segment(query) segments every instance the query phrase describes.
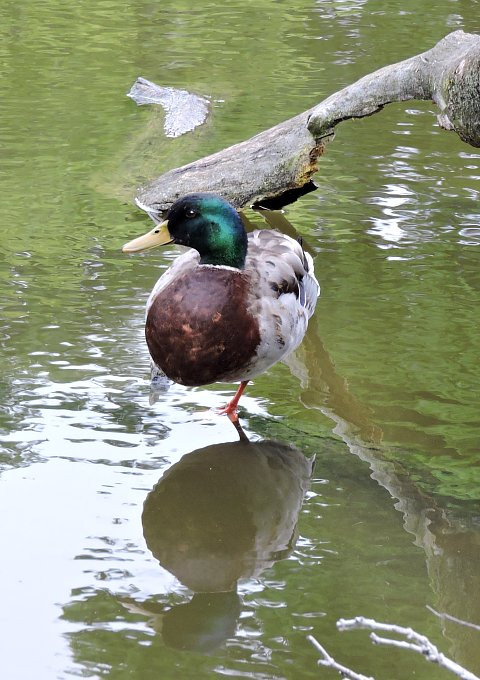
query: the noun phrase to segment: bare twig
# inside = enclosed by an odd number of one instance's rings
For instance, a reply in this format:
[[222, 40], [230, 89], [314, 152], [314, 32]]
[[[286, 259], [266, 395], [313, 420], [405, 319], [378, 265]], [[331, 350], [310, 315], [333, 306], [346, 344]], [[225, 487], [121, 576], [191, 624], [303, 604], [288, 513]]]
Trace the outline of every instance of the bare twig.
[[432, 607], [426, 604], [426, 608], [432, 613], [439, 618], [443, 620], [448, 620], [461, 625], [472, 628], [480, 632], [480, 625], [469, 622], [458, 618], [452, 615], [448, 614], [444, 612], [438, 612]]
[[342, 674], [343, 678], [347, 678], [350, 680], [376, 680], [372, 677], [359, 674], [335, 661], [335, 660], [317, 640], [312, 636], [308, 634], [307, 638], [322, 655], [323, 658], [318, 660], [318, 664], [323, 666], [332, 668]]
[[393, 624], [382, 623], [374, 620], [363, 617], [356, 617], [350, 620], [342, 619], [337, 620], [337, 628], [341, 631], [357, 629], [365, 629], [373, 631], [379, 631], [391, 633], [403, 636], [407, 640], [400, 640], [382, 637], [378, 636], [375, 632], [370, 633], [370, 637], [374, 643], [399, 647], [420, 653], [428, 660], [450, 671], [463, 680], [480, 680], [480, 678], [447, 657], [425, 636], [418, 633], [411, 628], [407, 628]]

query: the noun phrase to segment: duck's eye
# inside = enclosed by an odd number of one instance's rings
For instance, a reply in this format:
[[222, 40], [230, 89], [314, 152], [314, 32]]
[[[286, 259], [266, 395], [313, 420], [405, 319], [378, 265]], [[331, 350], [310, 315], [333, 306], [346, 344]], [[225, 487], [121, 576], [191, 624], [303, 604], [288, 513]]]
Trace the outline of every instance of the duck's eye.
[[185, 214], [187, 218], [194, 218], [197, 216], [197, 212], [193, 209], [189, 208], [190, 209], [186, 209]]

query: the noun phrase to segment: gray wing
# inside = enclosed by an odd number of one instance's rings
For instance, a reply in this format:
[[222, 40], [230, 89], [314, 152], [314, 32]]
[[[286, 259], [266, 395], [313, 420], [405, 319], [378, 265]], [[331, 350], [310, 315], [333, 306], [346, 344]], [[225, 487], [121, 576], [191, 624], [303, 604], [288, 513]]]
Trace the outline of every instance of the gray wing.
[[298, 304], [306, 310], [308, 317], [313, 314], [320, 291], [320, 287], [315, 276], [312, 257], [304, 251], [302, 244], [287, 235], [271, 230], [256, 230], [248, 235], [248, 250], [246, 268], [254, 268], [259, 272], [261, 281], [270, 291], [270, 295], [278, 297], [286, 293], [294, 293], [297, 299]]

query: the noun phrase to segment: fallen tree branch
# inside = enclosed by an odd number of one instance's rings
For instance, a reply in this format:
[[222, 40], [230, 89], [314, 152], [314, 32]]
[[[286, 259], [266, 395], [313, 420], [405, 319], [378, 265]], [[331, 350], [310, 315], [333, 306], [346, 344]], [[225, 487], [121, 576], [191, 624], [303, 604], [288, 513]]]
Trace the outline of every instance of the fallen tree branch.
[[327, 142], [332, 139], [334, 127], [347, 119], [358, 118], [378, 113], [387, 103], [415, 99], [434, 101], [440, 110], [438, 118], [440, 125], [446, 129], [455, 131], [465, 143], [480, 148], [480, 36], [457, 30], [439, 41], [432, 49], [400, 62], [381, 68], [329, 97], [316, 106], [247, 140], [211, 155], [165, 173], [137, 191], [137, 200], [139, 205], [165, 212], [178, 197], [193, 191], [209, 191], [218, 193], [230, 201], [238, 208], [253, 204], [268, 207], [279, 207], [296, 199], [300, 195], [313, 188], [311, 178], [318, 169], [317, 159], [324, 153]]
[[403, 61], [382, 68], [362, 78], [355, 83], [332, 95], [315, 107], [309, 117], [308, 128], [316, 136], [320, 136], [345, 119], [365, 117], [378, 112], [388, 103], [414, 99], [434, 101], [440, 109], [439, 124], [447, 130], [455, 130], [462, 140], [474, 146], [480, 147], [480, 94], [478, 88], [480, 81], [480, 36], [459, 30], [448, 35], [436, 44], [432, 49]]

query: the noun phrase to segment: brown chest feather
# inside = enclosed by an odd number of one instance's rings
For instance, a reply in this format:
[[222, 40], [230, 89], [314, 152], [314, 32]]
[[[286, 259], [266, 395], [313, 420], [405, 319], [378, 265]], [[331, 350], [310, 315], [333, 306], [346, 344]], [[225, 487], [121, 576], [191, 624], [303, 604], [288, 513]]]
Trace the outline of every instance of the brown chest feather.
[[242, 370], [248, 365], [260, 341], [258, 324], [247, 308], [248, 274], [209, 267], [200, 267], [177, 278], [157, 295], [148, 312], [146, 323], [146, 338], [150, 353], [155, 363], [175, 382], [191, 386], [208, 384], [216, 381], [240, 379]]

